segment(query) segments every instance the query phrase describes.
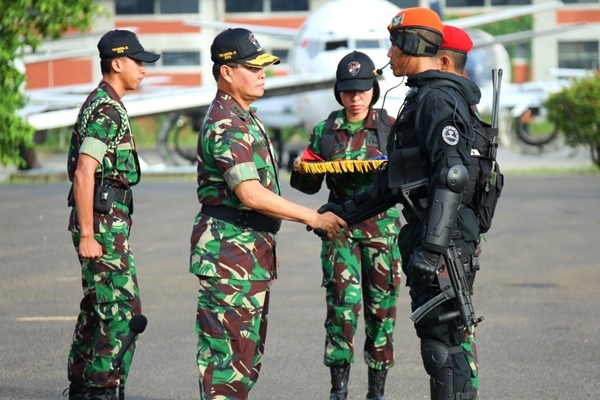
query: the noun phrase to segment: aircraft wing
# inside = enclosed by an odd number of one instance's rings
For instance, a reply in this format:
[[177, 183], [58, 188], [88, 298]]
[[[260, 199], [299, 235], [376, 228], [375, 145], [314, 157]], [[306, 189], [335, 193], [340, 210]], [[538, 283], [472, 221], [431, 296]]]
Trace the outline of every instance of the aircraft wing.
[[520, 32], [502, 35], [494, 37], [493, 42], [485, 39], [473, 39], [473, 48], [480, 48], [495, 44], [509, 45], [524, 42], [536, 37], [563, 33], [570, 30], [583, 28], [587, 26], [587, 23], [574, 23], [541, 30]]
[[280, 37], [286, 39], [293, 39], [298, 33], [298, 29], [257, 25], [247, 24], [231, 23], [216, 21], [192, 20], [185, 20], [184, 25], [201, 27], [206, 28], [214, 28], [222, 30], [230, 28], [244, 28], [249, 30], [256, 34], [257, 33]]
[[[202, 86], [200, 87], [181, 87], [173, 88], [165, 87], [161, 88], [157, 87], [153, 93], [135, 94], [129, 94], [124, 97], [123, 101], [130, 117], [134, 117], [204, 108], [209, 106], [216, 92], [216, 86]], [[52, 89], [51, 93], [40, 91], [36, 93], [38, 102], [31, 102], [21, 113], [25, 118], [37, 131], [72, 126], [75, 122], [80, 106], [92, 89], [86, 92], [73, 93], [61, 92], [57, 89]], [[307, 91], [329, 88], [333, 86], [335, 79], [330, 75], [294, 75], [281, 77], [271, 77], [267, 78], [264, 98], [294, 94]]]
[[507, 9], [486, 14], [476, 15], [447, 21], [445, 23], [461, 28], [469, 28], [516, 17], [526, 15], [552, 10], [562, 7], [564, 5], [562, 1], [554, 1], [552, 2], [544, 3], [527, 6], [512, 7]]

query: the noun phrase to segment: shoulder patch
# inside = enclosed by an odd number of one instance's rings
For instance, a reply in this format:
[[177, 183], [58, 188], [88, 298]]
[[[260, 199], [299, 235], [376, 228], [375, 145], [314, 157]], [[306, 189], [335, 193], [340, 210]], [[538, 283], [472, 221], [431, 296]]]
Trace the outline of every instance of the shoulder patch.
[[446, 142], [449, 146], [454, 146], [458, 144], [460, 135], [458, 131], [454, 126], [449, 125], [445, 127], [444, 127], [442, 131], [442, 137], [445, 143]]

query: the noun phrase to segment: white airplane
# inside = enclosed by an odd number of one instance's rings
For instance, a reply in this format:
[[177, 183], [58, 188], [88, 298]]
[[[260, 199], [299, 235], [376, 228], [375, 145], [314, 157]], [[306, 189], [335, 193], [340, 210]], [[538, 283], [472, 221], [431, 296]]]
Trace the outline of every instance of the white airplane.
[[[351, 50], [362, 51], [372, 58], [376, 66], [381, 68], [387, 65], [388, 60], [387, 53], [390, 44], [388, 32], [386, 28], [392, 17], [401, 9], [385, 0], [337, 0], [326, 3], [312, 13], [299, 30], [251, 25], [232, 24], [210, 21], [185, 21], [189, 25], [226, 29], [230, 27], [245, 27], [256, 34], [273, 35], [282, 38], [287, 38], [292, 42], [288, 59], [291, 75], [300, 74], [317, 74], [334, 76], [338, 61]], [[503, 68], [505, 81], [510, 81], [510, 60], [506, 50], [500, 43], [495, 43], [493, 37], [479, 30], [469, 28], [518, 16], [556, 9], [564, 4], [560, 0], [531, 6], [517, 7], [485, 14], [448, 21], [446, 23], [468, 30], [473, 39], [479, 39], [475, 47], [469, 54], [468, 74], [480, 87], [491, 86], [491, 69]], [[267, 102], [264, 107], [259, 106], [260, 111], [267, 109], [268, 119], [264, 122], [279, 125], [277, 115], [284, 115], [285, 111], [279, 113], [272, 107], [278, 104], [286, 110], [292, 110], [298, 117], [298, 121], [309, 133], [315, 125], [326, 118], [330, 112], [340, 107], [330, 90], [325, 90], [301, 93], [291, 102]], [[375, 107], [384, 107], [390, 115], [396, 115], [404, 99], [407, 89], [400, 78], [394, 77], [389, 69], [385, 68], [379, 80], [381, 95]]]
[[[265, 96], [300, 93], [296, 96], [286, 96], [285, 100], [279, 98], [275, 101], [261, 100], [257, 104], [261, 117], [267, 125], [277, 126], [302, 124], [309, 131], [333, 110], [339, 108], [332, 92], [335, 70], [339, 59], [352, 50], [363, 51], [371, 57], [377, 66], [383, 68], [388, 62], [389, 35], [386, 28], [390, 20], [400, 9], [385, 0], [335, 0], [326, 3], [318, 9], [311, 13], [299, 30], [257, 26], [231, 25], [219, 22], [185, 21], [193, 25], [212, 26], [223, 29], [229, 27], [247, 27], [262, 39], [262, 35], [272, 34], [292, 40], [289, 56], [290, 74], [285, 77], [268, 77]], [[145, 91], [130, 93], [123, 99], [131, 117], [163, 113], [176, 112], [183, 113], [208, 107], [214, 95], [215, 87], [211, 85], [193, 88], [151, 87], [144, 85]], [[89, 91], [70, 87], [65, 93], [64, 88], [30, 92], [31, 100], [23, 115], [38, 130], [69, 126], [74, 123], [79, 106]], [[453, 20], [446, 23], [463, 28], [467, 28], [517, 16], [554, 9], [561, 6], [562, 2], [558, 1], [529, 6], [517, 7], [487, 14]], [[392, 76], [390, 69], [385, 69], [379, 80], [381, 94], [377, 107], [385, 107], [390, 115], [395, 115], [403, 101], [407, 89], [402, 79]], [[502, 45], [486, 43], [481, 55], [474, 49], [469, 55], [470, 62], [488, 71], [490, 79], [492, 68], [504, 68], [506, 81], [510, 70], [508, 55]]]

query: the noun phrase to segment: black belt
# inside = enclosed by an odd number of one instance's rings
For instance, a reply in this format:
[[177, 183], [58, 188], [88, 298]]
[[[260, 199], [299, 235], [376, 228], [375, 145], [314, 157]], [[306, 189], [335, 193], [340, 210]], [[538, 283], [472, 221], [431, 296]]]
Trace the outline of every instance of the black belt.
[[[133, 212], [132, 189], [124, 189], [115, 187], [111, 187], [115, 194], [114, 200], [126, 206], [130, 209], [130, 214]], [[69, 207], [73, 207], [75, 204], [73, 189], [73, 185], [72, 184], [67, 198]], [[95, 189], [96, 191], [96, 187], [99, 185], [96, 185]]]
[[270, 217], [260, 213], [250, 210], [241, 210], [223, 206], [213, 206], [203, 205], [201, 209], [202, 213], [208, 216], [225, 221], [240, 227], [252, 229], [258, 231], [266, 231], [274, 234], [279, 231], [281, 224], [281, 219]]
[[[115, 193], [115, 197], [114, 201], [118, 202], [131, 208], [132, 204], [133, 196], [133, 192], [129, 189], [124, 189], [112, 187]], [[75, 204], [75, 198], [73, 194], [73, 185], [71, 185], [71, 189], [69, 190], [69, 194], [67, 197], [67, 205], [72, 208]]]

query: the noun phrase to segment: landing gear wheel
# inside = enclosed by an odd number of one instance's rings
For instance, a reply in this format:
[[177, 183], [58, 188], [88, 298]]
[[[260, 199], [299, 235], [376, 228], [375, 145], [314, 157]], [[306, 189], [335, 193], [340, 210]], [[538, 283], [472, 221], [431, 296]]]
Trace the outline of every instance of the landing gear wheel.
[[515, 128], [518, 140], [519, 139], [528, 145], [541, 147], [554, 141], [558, 136], [559, 132], [557, 128], [547, 120], [539, 108], [530, 108], [519, 117], [515, 119]]
[[194, 130], [194, 114], [169, 113], [161, 124], [158, 131], [157, 140], [157, 146], [159, 154], [166, 164], [173, 165], [188, 165], [192, 164], [196, 161], [197, 147], [197, 131]]

